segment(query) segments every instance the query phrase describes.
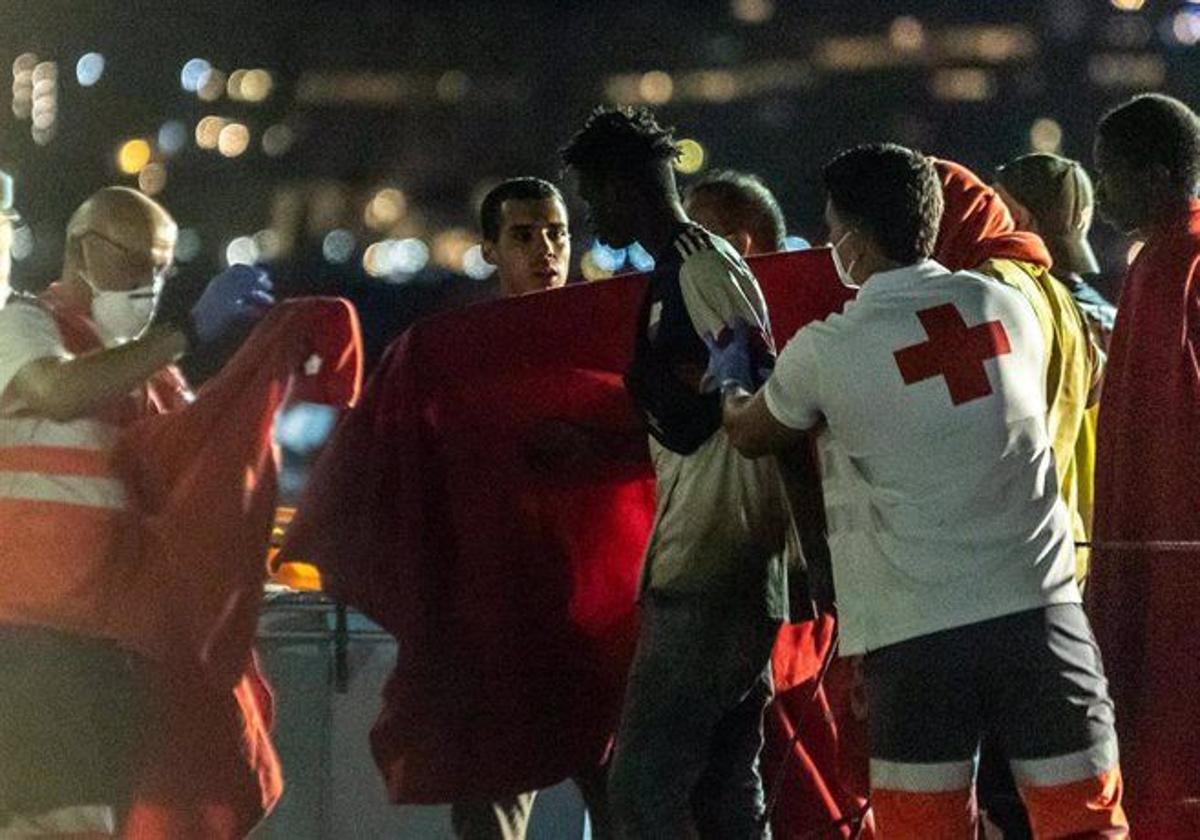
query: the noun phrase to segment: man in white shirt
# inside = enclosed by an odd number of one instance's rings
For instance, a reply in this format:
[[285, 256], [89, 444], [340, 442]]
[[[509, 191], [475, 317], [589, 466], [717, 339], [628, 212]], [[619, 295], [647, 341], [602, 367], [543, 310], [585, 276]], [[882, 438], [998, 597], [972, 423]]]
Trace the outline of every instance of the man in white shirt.
[[1046, 425], [1042, 373], [1045, 349], [1034, 313], [1018, 293], [979, 274], [950, 272], [930, 259], [942, 210], [941, 191], [930, 159], [897, 145], [852, 148], [825, 168], [832, 256], [844, 283], [863, 287], [843, 313], [801, 329], [783, 351], [768, 383], [752, 396], [744, 353], [736, 341], [713, 347], [712, 366], [724, 385], [724, 426], [737, 449], [753, 457], [788, 448], [806, 431], [818, 429], [843, 655], [864, 654], [871, 734], [872, 801], [879, 830], [887, 837], [973, 837], [972, 764], [982, 733], [995, 734], [1009, 756], [1037, 836], [1126, 836], [1112, 704], [1073, 575], [1073, 547], [1067, 512], [1060, 499]]

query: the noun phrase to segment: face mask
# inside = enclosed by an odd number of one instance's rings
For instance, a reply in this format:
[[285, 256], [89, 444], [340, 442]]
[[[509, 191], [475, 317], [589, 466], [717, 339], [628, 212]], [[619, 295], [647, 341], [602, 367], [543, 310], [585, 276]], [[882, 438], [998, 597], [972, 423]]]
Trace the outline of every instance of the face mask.
[[91, 311], [92, 319], [105, 346], [111, 347], [123, 344], [141, 335], [149, 325], [153, 317], [162, 285], [162, 279], [156, 277], [150, 284], [129, 290], [117, 291], [99, 289], [85, 273], [80, 272], [80, 276], [92, 291]]
[[848, 264], [844, 264], [839, 254], [838, 247], [850, 236], [853, 231], [847, 231], [838, 241], [832, 245], [831, 256], [840, 281], [848, 288], [856, 289], [860, 287], [854, 280], [851, 273], [854, 264], [857, 260], [853, 260]]

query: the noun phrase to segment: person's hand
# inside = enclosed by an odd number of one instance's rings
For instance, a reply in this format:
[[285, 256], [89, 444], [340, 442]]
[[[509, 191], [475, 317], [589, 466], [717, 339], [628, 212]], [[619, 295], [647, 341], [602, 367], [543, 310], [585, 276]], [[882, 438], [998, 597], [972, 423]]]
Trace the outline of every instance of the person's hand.
[[201, 344], [209, 344], [219, 339], [232, 329], [247, 327], [260, 319], [275, 302], [272, 293], [272, 284], [265, 269], [239, 264], [230, 267], [212, 278], [189, 314], [191, 337]]
[[756, 390], [751, 348], [751, 327], [745, 320], [738, 319], [731, 325], [726, 325], [716, 337], [708, 333], [702, 337], [709, 352], [709, 363], [702, 382], [702, 390], [722, 390], [734, 385], [739, 386], [752, 393]]

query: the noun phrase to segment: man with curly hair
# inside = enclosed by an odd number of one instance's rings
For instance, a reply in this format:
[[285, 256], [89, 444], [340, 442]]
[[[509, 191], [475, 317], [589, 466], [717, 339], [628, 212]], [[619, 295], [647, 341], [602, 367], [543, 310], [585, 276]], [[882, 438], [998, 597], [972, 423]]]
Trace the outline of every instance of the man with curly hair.
[[690, 222], [681, 203], [672, 166], [679, 152], [670, 129], [661, 127], [647, 108], [597, 109], [562, 152], [564, 165], [575, 174], [599, 239], [616, 248], [639, 242], [656, 258], [635, 338], [635, 359], [626, 380], [647, 421], [658, 486], [656, 519], [645, 557], [641, 589], [641, 626], [610, 772], [609, 792], [615, 825], [621, 836], [643, 838], [702, 836], [753, 838], [764, 836], [762, 783], [758, 768], [763, 710], [772, 693], [769, 658], [780, 621], [787, 616], [786, 564], [798, 551], [775, 461], [753, 461], [735, 452], [721, 427], [719, 385], [706, 370], [708, 345], [743, 342], [760, 382], [775, 359], [764, 299], [753, 275], [729, 242]]

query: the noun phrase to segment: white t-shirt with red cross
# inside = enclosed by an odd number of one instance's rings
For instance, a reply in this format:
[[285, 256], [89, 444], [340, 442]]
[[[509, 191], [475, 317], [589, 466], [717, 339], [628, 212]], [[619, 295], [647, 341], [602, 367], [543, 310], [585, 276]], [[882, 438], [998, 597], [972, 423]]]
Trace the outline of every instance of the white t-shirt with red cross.
[[1079, 602], [1069, 516], [1061, 499], [1046, 424], [1043, 339], [1032, 309], [1017, 291], [971, 271], [952, 273], [932, 260], [872, 276], [842, 314], [806, 326], [786, 345], [764, 390], [767, 407], [778, 421], [796, 430], [820, 427], [819, 442], [843, 655], [857, 654], [923, 635], [1050, 604]]

